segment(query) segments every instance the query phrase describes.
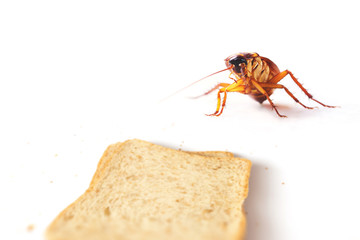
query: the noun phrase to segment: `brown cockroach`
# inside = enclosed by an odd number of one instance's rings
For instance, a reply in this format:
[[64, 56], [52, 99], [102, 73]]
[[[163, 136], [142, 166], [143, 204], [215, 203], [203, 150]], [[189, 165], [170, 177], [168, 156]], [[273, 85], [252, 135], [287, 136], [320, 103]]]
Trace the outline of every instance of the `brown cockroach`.
[[[286, 93], [300, 105], [307, 109], [312, 109], [315, 107], [309, 107], [300, 102], [285, 86], [279, 83], [285, 76], [289, 75], [299, 88], [312, 100], [325, 107], [334, 108], [335, 106], [326, 105], [317, 100], [303, 87], [289, 70], [280, 71], [276, 64], [266, 57], [263, 57], [256, 53], [237, 53], [226, 58], [225, 63], [227, 68], [214, 73], [203, 78], [191, 84], [191, 85], [210, 76], [228, 70], [232, 73], [228, 77], [234, 81], [233, 83], [220, 83], [210, 90], [202, 95], [206, 95], [218, 89], [217, 98], [217, 106], [216, 111], [212, 114], [207, 114], [210, 116], [220, 116], [223, 112], [226, 102], [228, 92], [237, 92], [251, 96], [255, 100], [262, 104], [266, 99], [268, 101], [279, 117], [286, 117], [285, 115], [281, 115], [270, 98], [275, 89], [284, 89]], [[220, 97], [223, 92], [223, 98]]]

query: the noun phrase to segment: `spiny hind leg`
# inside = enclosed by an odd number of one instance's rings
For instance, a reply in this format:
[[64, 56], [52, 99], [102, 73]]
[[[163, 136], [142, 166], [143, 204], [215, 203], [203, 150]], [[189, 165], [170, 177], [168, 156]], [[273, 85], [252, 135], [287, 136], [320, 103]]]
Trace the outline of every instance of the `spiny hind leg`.
[[268, 100], [272, 107], [276, 112], [279, 117], [286, 117], [288, 116], [282, 115], [278, 112], [278, 111], [276, 107], [270, 98], [268, 94], [264, 89], [257, 81], [251, 80], [252, 83], [255, 88], [261, 93], [266, 96], [267, 100]]
[[286, 71], [281, 72], [272, 78], [268, 83], [271, 83], [276, 84], [281, 80], [287, 75], [289, 74], [292, 79], [296, 84], [309, 98], [310, 99], [325, 107], [331, 108], [335, 108], [337, 106], [331, 106], [324, 104], [317, 100], [313, 98], [313, 97], [302, 85], [289, 70], [284, 70]]
[[289, 96], [294, 99], [294, 101], [302, 106], [307, 109], [314, 109], [314, 107], [309, 107], [300, 102], [284, 85], [278, 84], [264, 83], [260, 83], [260, 85], [264, 88], [273, 88], [284, 89]]

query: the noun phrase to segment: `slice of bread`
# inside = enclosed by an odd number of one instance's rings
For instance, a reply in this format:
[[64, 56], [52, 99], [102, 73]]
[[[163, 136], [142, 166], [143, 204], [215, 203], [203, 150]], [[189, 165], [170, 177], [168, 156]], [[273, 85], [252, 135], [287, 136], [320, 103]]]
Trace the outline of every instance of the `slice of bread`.
[[[102, 171], [102, 169], [106, 166], [108, 161], [110, 161], [110, 160], [113, 155], [120, 147], [122, 143], [118, 142], [107, 147], [97, 166], [97, 169], [89, 186], [94, 186], [92, 185], [96, 184], [96, 180], [99, 179], [99, 175]], [[210, 157], [227, 157], [229, 158], [234, 157], [233, 153], [228, 152], [224, 151], [203, 151], [191, 152], [187, 151], [187, 153], [197, 154], [200, 155]]]
[[245, 218], [242, 206], [248, 192], [248, 182], [251, 164], [248, 160], [231, 157], [216, 157], [219, 152], [201, 153], [189, 153], [171, 149], [139, 140], [130, 140], [125, 142], [112, 145], [108, 147], [99, 163], [98, 168], [87, 191], [73, 203], [60, 213], [47, 229], [46, 236], [47, 240], [79, 240], [160, 239], [242, 239], [245, 231]]

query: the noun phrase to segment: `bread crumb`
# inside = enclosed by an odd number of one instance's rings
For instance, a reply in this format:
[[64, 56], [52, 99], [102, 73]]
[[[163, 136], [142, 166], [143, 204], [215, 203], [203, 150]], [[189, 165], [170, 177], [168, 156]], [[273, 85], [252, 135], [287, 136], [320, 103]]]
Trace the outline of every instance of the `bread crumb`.
[[183, 143], [184, 145], [184, 139], [180, 144], [178, 150], [181, 151], [182, 151]]
[[29, 224], [27, 227], [27, 231], [30, 232], [32, 232], [33, 231], [35, 227], [34, 224]]
[[284, 182], [280, 183], [283, 185], [286, 183]]
[[110, 216], [111, 212], [110, 213], [110, 208], [108, 207], [104, 209], [104, 212], [105, 216]]
[[270, 168], [266, 167], [265, 166], [265, 170], [268, 170]]

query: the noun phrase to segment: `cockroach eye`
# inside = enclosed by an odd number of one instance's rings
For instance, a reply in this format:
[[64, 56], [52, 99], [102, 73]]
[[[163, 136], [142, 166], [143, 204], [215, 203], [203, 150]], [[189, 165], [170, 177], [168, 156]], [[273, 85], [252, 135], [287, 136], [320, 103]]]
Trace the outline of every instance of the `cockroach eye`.
[[245, 58], [238, 56], [234, 58], [229, 61], [229, 63], [235, 66], [237, 66], [241, 64], [242, 63], [248, 64], [247, 63], [247, 62]]

